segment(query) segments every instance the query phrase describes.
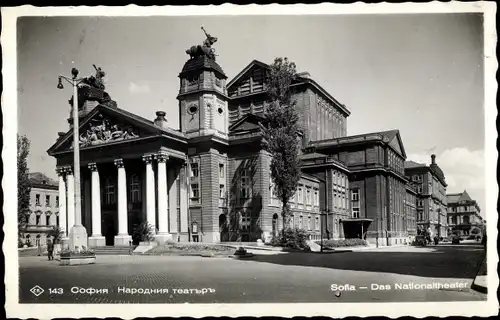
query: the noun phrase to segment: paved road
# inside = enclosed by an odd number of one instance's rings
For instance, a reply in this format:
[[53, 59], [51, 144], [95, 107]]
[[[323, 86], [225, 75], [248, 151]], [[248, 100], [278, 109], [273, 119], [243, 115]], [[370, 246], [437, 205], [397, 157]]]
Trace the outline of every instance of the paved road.
[[[483, 300], [486, 296], [469, 289], [483, 254], [482, 247], [473, 245], [455, 246], [439, 246], [435, 248], [390, 248], [358, 252], [327, 254], [296, 254], [260, 255], [245, 261], [226, 258], [213, 258], [166, 256], [98, 256], [96, 265], [70, 266], [59, 266], [57, 261], [45, 261], [46, 257], [20, 257], [20, 303], [184, 303], [301, 302], [337, 302], [460, 301]], [[395, 290], [395, 283], [439, 284], [462, 283], [467, 289], [443, 289]], [[160, 294], [133, 294], [118, 292], [119, 287], [142, 289], [167, 288], [170, 293]], [[90, 288], [105, 288], [109, 290], [108, 294], [89, 294], [71, 293], [71, 287]], [[210, 288], [215, 292], [203, 294], [174, 292], [174, 289], [197, 289]], [[37, 284], [45, 290], [39, 297], [34, 296], [29, 289]], [[332, 284], [349, 285], [344, 291], [330, 289]], [[63, 294], [51, 293], [49, 288], [63, 288]], [[371, 285], [380, 285], [378, 290], [372, 290]], [[392, 286], [387, 290], [380, 290], [382, 286]]]

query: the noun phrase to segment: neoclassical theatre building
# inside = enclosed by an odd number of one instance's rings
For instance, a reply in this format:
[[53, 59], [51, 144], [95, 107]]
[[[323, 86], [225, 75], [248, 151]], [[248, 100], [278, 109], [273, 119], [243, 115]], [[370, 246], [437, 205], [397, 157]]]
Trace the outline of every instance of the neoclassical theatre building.
[[[259, 123], [263, 118], [269, 101], [266, 92], [266, 73], [269, 67], [265, 63], [253, 61], [230, 81], [215, 59], [211, 45], [217, 40], [209, 35], [203, 44], [186, 51], [191, 55], [178, 75], [180, 86], [178, 95], [179, 129], [172, 129], [163, 110], [147, 119], [120, 108], [105, 90], [98, 76], [89, 78], [79, 89], [80, 138], [82, 221], [87, 230], [90, 246], [128, 245], [134, 226], [146, 221], [157, 229], [156, 241], [191, 241], [214, 242], [267, 240], [282, 227], [279, 202], [275, 195], [270, 175], [270, 155], [262, 149]], [[398, 130], [347, 136], [347, 118], [351, 112], [306, 73], [300, 73], [292, 84], [293, 94], [304, 130], [301, 154], [303, 175], [291, 204], [293, 211], [292, 224], [309, 232], [312, 238], [319, 238], [321, 227], [328, 238], [363, 238], [381, 245], [405, 242], [414, 219], [414, 210], [408, 210], [407, 191], [404, 173], [405, 150]], [[68, 230], [74, 223], [73, 181], [72, 120], [68, 119], [70, 130], [60, 136], [47, 152], [56, 159], [59, 176], [59, 214], [62, 227]], [[321, 224], [320, 213], [325, 213], [327, 224]]]

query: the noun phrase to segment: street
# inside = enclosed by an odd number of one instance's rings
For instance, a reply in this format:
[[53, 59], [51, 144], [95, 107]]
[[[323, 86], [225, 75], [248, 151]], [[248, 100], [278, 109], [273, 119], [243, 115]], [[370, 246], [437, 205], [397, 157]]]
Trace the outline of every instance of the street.
[[[58, 261], [47, 261], [45, 257], [20, 257], [20, 303], [179, 303], [308, 302], [402, 302], [447, 301], [473, 301], [484, 300], [487, 296], [469, 289], [484, 253], [481, 245], [465, 244], [421, 248], [409, 247], [391, 247], [362, 251], [330, 254], [308, 253], [268, 254], [257, 255], [249, 260], [236, 260], [229, 258], [211, 258], [176, 256], [98, 256], [96, 265], [59, 266]], [[37, 297], [29, 290], [37, 284], [45, 291]], [[434, 289], [408, 288], [408, 286], [434, 285]], [[108, 293], [91, 291], [94, 289], [108, 289]], [[445, 284], [453, 284], [454, 288], [442, 288]], [[406, 284], [406, 290], [396, 287]], [[163, 289], [158, 292], [152, 289]]]

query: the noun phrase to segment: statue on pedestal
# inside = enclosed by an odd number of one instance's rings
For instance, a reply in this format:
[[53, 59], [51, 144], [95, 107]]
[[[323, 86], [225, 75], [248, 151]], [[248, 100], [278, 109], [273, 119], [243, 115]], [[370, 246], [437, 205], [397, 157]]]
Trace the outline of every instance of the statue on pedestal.
[[203, 45], [194, 45], [190, 48], [186, 50], [186, 53], [189, 54], [191, 59], [193, 59], [204, 55], [215, 61], [216, 54], [215, 53], [215, 49], [211, 46], [218, 40], [217, 37], [214, 37], [207, 33], [205, 29], [202, 26], [201, 28], [204, 32], [206, 36], [206, 38], [203, 43]]

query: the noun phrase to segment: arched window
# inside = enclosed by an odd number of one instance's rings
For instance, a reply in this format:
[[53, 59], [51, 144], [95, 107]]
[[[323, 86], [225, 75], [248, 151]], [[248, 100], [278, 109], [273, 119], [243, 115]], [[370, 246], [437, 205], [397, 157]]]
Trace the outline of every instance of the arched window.
[[36, 214], [36, 225], [40, 225], [41, 223], [41, 219], [42, 213], [41, 211], [37, 211]]
[[113, 204], [116, 202], [115, 189], [115, 184], [113, 180], [109, 177], [105, 179], [105, 186], [104, 190], [105, 192], [105, 203], [109, 205], [109, 204]]
[[133, 203], [137, 203], [141, 201], [141, 182], [138, 175], [136, 174], [132, 174], [130, 178], [130, 189], [129, 187], [130, 193], [130, 201]]

